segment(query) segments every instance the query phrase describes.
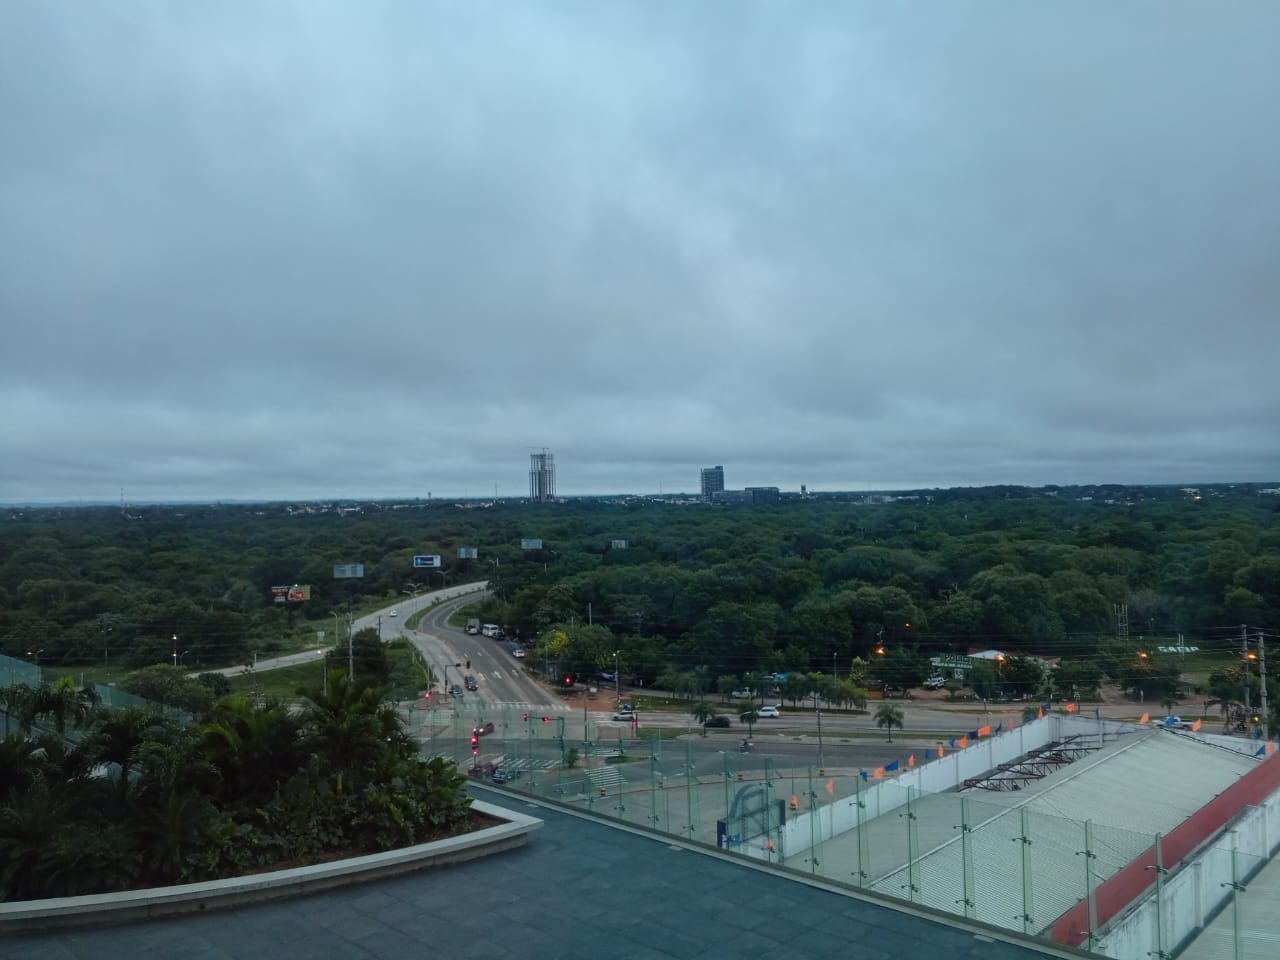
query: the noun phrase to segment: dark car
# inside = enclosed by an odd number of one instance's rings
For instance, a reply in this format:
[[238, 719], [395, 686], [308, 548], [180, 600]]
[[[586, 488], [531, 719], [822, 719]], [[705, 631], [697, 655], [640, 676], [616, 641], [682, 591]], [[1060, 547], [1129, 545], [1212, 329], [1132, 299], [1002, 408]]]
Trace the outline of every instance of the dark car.
[[467, 675], [464, 680], [467, 690], [472, 691], [476, 691], [478, 688], [476, 678], [470, 675]]
[[461, 696], [464, 692], [462, 687], [454, 683], [450, 691], [453, 696]]
[[494, 733], [495, 729], [495, 726], [493, 722], [482, 722], [473, 728], [472, 734], [478, 736], [483, 736]]
[[521, 777], [523, 771], [515, 770], [509, 768], [499, 767], [494, 769], [491, 775], [491, 779], [493, 783], [498, 784], [513, 782]]
[[727, 728], [731, 726], [729, 716], [720, 715], [709, 717], [704, 723], [704, 727], [711, 728]]

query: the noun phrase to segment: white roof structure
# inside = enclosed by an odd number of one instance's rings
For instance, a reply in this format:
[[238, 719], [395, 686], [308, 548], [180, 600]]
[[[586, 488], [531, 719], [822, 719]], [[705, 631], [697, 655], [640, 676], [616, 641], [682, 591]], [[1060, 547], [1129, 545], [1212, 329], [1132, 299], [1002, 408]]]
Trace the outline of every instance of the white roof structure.
[[861, 838], [852, 830], [824, 842], [811, 856], [820, 858], [824, 876], [853, 883], [861, 872], [867, 888], [1007, 928], [1037, 934], [1131, 860], [1258, 764], [1254, 757], [1197, 737], [1172, 731], [1135, 727], [1133, 732], [1019, 790], [951, 792], [926, 796], [863, 825]]

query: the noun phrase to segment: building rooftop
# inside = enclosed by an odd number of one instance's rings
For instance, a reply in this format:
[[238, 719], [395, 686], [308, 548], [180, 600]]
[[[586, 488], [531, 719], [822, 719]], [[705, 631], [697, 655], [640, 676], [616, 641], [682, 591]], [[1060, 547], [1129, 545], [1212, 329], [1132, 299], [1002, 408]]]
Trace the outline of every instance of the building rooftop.
[[0, 951], [7, 959], [129, 956], [130, 960], [158, 958], [405, 958], [425, 955], [531, 960], [701, 960], [782, 957], [792, 960], [842, 960], [852, 954], [874, 960], [944, 956], [951, 960], [1021, 960], [1077, 954], [915, 908], [840, 891], [819, 879], [782, 871], [541, 804], [475, 787], [486, 798], [545, 820], [525, 848], [434, 871], [421, 872], [347, 888], [213, 914], [152, 920], [140, 924], [11, 936]]

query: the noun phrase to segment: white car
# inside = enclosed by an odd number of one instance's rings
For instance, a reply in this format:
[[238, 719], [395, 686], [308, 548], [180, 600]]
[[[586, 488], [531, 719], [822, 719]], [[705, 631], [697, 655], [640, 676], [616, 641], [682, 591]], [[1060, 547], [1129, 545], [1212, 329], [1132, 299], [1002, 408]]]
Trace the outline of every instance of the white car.
[[780, 717], [780, 713], [777, 707], [772, 705], [766, 705], [756, 709], [757, 718], [776, 718]]
[[389, 613], [389, 617], [395, 618], [398, 615], [396, 610], [391, 610]]
[[524, 649], [516, 647], [513, 651], [513, 656], [516, 658], [525, 658], [526, 654]]

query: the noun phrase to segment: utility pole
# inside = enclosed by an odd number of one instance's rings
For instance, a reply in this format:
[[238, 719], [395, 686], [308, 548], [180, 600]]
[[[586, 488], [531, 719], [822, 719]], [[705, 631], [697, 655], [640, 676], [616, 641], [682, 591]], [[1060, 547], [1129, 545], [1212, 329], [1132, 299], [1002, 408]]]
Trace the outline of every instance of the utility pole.
[[821, 718], [821, 712], [817, 707], [817, 700], [815, 696], [815, 710], [817, 722], [818, 740], [818, 764], [820, 775], [824, 775], [823, 739], [822, 735]]
[[1263, 631], [1259, 628], [1258, 634], [1260, 673], [1261, 724], [1262, 724], [1263, 741], [1269, 740], [1269, 726], [1265, 663], [1265, 640]]
[[349, 671], [349, 682], [353, 682], [354, 678], [354, 661], [353, 650], [352, 627], [352, 616], [350, 612], [348, 614], [348, 649]]
[[1249, 668], [1249, 658], [1247, 628], [1243, 623], [1241, 626], [1243, 675], [1245, 712], [1248, 716], [1251, 711], [1251, 698], [1249, 677], [1250, 673]]
[[588, 604], [588, 622], [589, 626], [593, 625], [593, 619], [592, 604], [590, 601]]

